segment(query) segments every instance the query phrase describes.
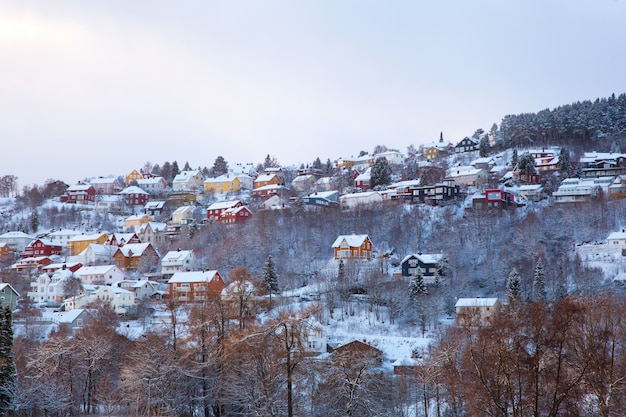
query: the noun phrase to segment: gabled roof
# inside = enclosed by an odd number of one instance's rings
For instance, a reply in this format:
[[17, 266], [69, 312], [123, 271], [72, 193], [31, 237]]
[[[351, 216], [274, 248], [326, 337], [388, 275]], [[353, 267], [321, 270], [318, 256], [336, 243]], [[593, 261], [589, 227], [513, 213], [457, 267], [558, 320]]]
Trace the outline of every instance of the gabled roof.
[[357, 235], [354, 234], [350, 235], [340, 235], [335, 241], [331, 247], [339, 247], [344, 240], [350, 247], [360, 247], [365, 241], [369, 239], [369, 237], [367, 234], [363, 235]]
[[498, 298], [483, 298], [478, 297], [474, 298], [459, 298], [454, 307], [491, 307], [498, 303]]
[[208, 271], [194, 271], [176, 272], [168, 281], [168, 283], [181, 283], [204, 282], [209, 282], [215, 280], [221, 280], [221, 276], [218, 271], [214, 270]]
[[130, 194], [134, 194], [149, 195], [146, 191], [141, 188], [137, 186], [129, 186], [122, 190], [119, 194], [126, 195]]
[[0, 291], [2, 291], [7, 288], [11, 290], [13, 292], [19, 297], [19, 293], [8, 283], [0, 283]]
[[114, 265], [100, 265], [96, 266], [83, 266], [74, 273], [78, 276], [99, 275], [103, 275], [113, 269], [117, 267]]
[[231, 201], [226, 201], [216, 202], [210, 205], [207, 209], [208, 210], [222, 210], [226, 209], [231, 208], [237, 205], [241, 205], [243, 203], [239, 200], [233, 200]]
[[270, 174], [262, 174], [258, 176], [254, 182], [256, 183], [265, 182], [272, 180], [272, 179], [277, 178], [280, 180], [280, 179], [277, 174], [273, 173], [268, 173]]
[[191, 170], [187, 171], [183, 171], [174, 177], [173, 182], [187, 182], [189, 181], [200, 174], [201, 176], [201, 171], [197, 170]]
[[95, 241], [97, 240], [104, 235], [106, 235], [106, 233], [97, 233], [93, 234], [83, 234], [74, 236], [69, 239], [69, 242], [74, 242], [91, 241]]
[[193, 250], [177, 250], [173, 251], [169, 251], [161, 260], [162, 264], [169, 263], [173, 263], [180, 262], [185, 259], [193, 255]]
[[148, 243], [139, 243], [137, 244], [128, 244], [122, 247], [118, 247], [115, 253], [120, 252], [122, 253], [124, 257], [137, 257], [143, 255], [144, 251], [152, 244]]

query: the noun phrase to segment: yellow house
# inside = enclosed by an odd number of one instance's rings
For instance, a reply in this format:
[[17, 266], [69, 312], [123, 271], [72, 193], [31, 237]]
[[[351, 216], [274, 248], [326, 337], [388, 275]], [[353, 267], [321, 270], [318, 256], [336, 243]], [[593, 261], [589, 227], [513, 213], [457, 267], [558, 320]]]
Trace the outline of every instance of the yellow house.
[[124, 224], [124, 229], [128, 230], [133, 229], [139, 230], [140, 226], [153, 221], [152, 217], [146, 214], [140, 214], [136, 215], [132, 215], [126, 218]]
[[241, 187], [241, 180], [237, 177], [226, 174], [215, 178], [210, 178], [204, 181], [204, 191], [208, 193], [212, 192], [215, 193], [229, 193], [236, 192], [240, 191]]
[[110, 236], [106, 233], [97, 233], [99, 234], [80, 235], [73, 237], [69, 240], [68, 247], [71, 255], [76, 255], [80, 254], [83, 250], [87, 249], [91, 244], [105, 244], [108, 240]]
[[144, 179], [143, 175], [139, 172], [137, 170], [133, 170], [130, 174], [127, 175], [125, 181], [127, 187], [129, 185], [131, 181], [136, 180]]

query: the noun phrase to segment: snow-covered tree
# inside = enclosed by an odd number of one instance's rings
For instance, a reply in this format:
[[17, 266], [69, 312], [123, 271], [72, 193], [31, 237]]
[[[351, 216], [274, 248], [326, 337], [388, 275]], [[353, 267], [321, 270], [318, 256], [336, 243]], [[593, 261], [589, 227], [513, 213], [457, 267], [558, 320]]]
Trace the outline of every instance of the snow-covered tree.
[[480, 157], [485, 157], [489, 155], [490, 148], [488, 139], [485, 135], [480, 139], [479, 146], [479, 153]]
[[223, 156], [218, 156], [215, 160], [212, 169], [212, 174], [217, 177], [218, 176], [225, 174], [228, 172], [228, 164], [226, 160], [225, 160]]
[[390, 184], [392, 171], [386, 158], [382, 157], [378, 157], [375, 162], [371, 169], [370, 176], [370, 185], [372, 189], [378, 186], [385, 186]]
[[518, 163], [518, 170], [525, 174], [536, 174], [535, 160], [532, 155], [528, 153], [525, 153], [519, 156]]
[[269, 294], [270, 298], [270, 302], [273, 293], [277, 293], [279, 291], [278, 278], [275, 268], [275, 264], [271, 255], [269, 255], [266, 260], [263, 272], [263, 282], [266, 290]]
[[545, 283], [545, 277], [543, 269], [543, 263], [541, 258], [539, 258], [536, 263], [536, 267], [535, 268], [533, 285], [534, 295], [535, 300], [545, 300], [547, 296], [546, 292]]
[[572, 166], [570, 158], [569, 150], [565, 147], [561, 147], [559, 155], [559, 171], [564, 179], [571, 175], [572, 170]]
[[521, 293], [520, 288], [520, 277], [518, 272], [516, 268], [513, 268], [510, 272], [507, 279], [506, 286], [506, 294], [510, 305], [512, 305], [516, 302], [519, 302]]
[[12, 401], [15, 391], [17, 374], [14, 360], [13, 347], [13, 336], [12, 313], [8, 305], [0, 314], [0, 415], [4, 416], [9, 414], [12, 408]]
[[427, 289], [424, 283], [423, 277], [423, 273], [419, 267], [416, 274], [412, 279], [409, 285], [409, 294], [411, 299], [415, 302], [428, 293]]

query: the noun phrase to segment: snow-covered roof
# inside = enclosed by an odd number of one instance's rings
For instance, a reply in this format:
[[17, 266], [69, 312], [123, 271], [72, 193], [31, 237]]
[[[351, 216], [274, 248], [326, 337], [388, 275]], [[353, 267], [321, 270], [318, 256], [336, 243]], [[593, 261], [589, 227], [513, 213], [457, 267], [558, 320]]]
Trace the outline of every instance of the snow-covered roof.
[[125, 257], [136, 256], [141, 256], [150, 244], [151, 243], [138, 243], [136, 244], [127, 244], [122, 247], [118, 247], [117, 250], [121, 251]]
[[498, 298], [483, 298], [478, 297], [474, 298], [459, 298], [454, 307], [492, 307], [498, 302]]
[[129, 186], [124, 189], [119, 193], [125, 195], [132, 194], [136, 194], [147, 195], [148, 193], [144, 190], [141, 188], [137, 186]]
[[366, 234], [362, 235], [351, 234], [351, 235], [339, 235], [331, 247], [339, 247], [344, 240], [350, 247], [359, 247], [370, 237]]
[[93, 241], [95, 241], [105, 234], [103, 233], [97, 233], [95, 234], [83, 234], [71, 237], [69, 240], [69, 242]]
[[218, 271], [214, 270], [208, 271], [192, 271], [176, 272], [168, 281], [168, 283], [179, 283], [202, 282], [208, 282], [212, 280], [217, 278], [219, 275]]
[[115, 265], [99, 265], [97, 266], [84, 266], [79, 269], [74, 273], [79, 276], [104, 275], [112, 269], [115, 268]]
[[162, 264], [171, 263], [175, 263], [180, 262], [189, 257], [193, 255], [193, 250], [176, 250], [174, 251], [169, 251], [161, 260]]
[[620, 230], [622, 231], [614, 232], [610, 233], [607, 239], [608, 240], [621, 240], [626, 239], [626, 231], [624, 230]]
[[224, 201], [216, 202], [210, 205], [207, 210], [222, 210], [230, 208], [241, 203], [241, 201], [239, 200], [234, 200], [230, 201]]
[[10, 231], [0, 235], [0, 238], [5, 238], [3, 239], [12, 238], [27, 238], [34, 239], [34, 237], [23, 232], [19, 231]]

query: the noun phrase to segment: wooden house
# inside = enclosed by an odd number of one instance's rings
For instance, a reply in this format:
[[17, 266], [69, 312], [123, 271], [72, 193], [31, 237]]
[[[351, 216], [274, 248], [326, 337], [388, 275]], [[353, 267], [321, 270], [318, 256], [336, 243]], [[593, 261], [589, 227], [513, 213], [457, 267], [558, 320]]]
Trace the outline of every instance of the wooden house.
[[478, 151], [480, 146], [480, 142], [478, 139], [466, 137], [456, 144], [454, 148], [455, 153], [463, 153], [467, 152]]
[[137, 186], [131, 186], [124, 188], [120, 193], [124, 200], [124, 203], [128, 206], [144, 206], [148, 201], [149, 196], [148, 192]]
[[472, 326], [482, 326], [489, 325], [491, 321], [500, 313], [501, 305], [497, 298], [459, 298], [455, 306], [456, 313], [455, 324], [459, 326], [463, 326], [467, 325]]
[[83, 234], [72, 237], [69, 241], [68, 247], [69, 251], [69, 255], [78, 255], [86, 249], [92, 244], [99, 244], [103, 245], [107, 243], [109, 239], [109, 235], [106, 233], [97, 233], [93, 234]]
[[125, 178], [125, 186], [129, 186], [132, 181], [137, 181], [143, 179], [144, 177], [139, 171], [135, 170], [132, 171], [132, 172], [128, 174]]
[[360, 235], [353, 234], [349, 235], [340, 235], [332, 245], [335, 260], [346, 259], [358, 259], [371, 260], [373, 253], [373, 245], [371, 240], [368, 235]]
[[159, 254], [150, 243], [141, 243], [139, 244], [128, 244], [122, 247], [118, 247], [113, 256], [114, 262], [117, 267], [123, 270], [135, 270], [143, 266], [148, 267], [156, 267], [159, 262]]
[[210, 205], [207, 209], [207, 220], [219, 220], [221, 217], [221, 215], [225, 210], [243, 206], [243, 202], [239, 200], [233, 200], [227, 201], [216, 202]]
[[11, 311], [15, 310], [17, 303], [17, 301], [20, 296], [18, 292], [8, 283], [0, 283], [0, 309], [4, 310], [7, 306]]
[[65, 203], [86, 204], [92, 204], [95, 202], [96, 190], [92, 185], [88, 184], [76, 184], [71, 186], [66, 190], [66, 194], [60, 197], [60, 201]]
[[180, 302], [191, 302], [204, 301], [211, 298], [215, 298], [219, 297], [222, 291], [226, 286], [224, 279], [218, 271], [213, 270], [211, 271], [193, 271], [177, 272], [168, 280], [169, 288], [169, 297]]
[[47, 257], [54, 255], [62, 255], [63, 247], [46, 239], [35, 239], [26, 246], [24, 250], [19, 256], [23, 258], [40, 257], [42, 256]]
[[270, 185], [282, 185], [282, 181], [279, 176], [275, 173], [267, 173], [258, 176], [254, 181], [254, 189], [256, 189]]

